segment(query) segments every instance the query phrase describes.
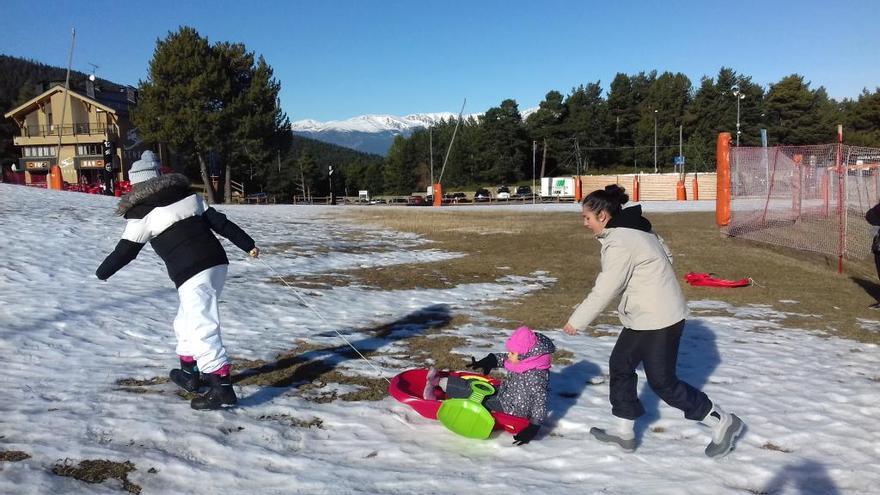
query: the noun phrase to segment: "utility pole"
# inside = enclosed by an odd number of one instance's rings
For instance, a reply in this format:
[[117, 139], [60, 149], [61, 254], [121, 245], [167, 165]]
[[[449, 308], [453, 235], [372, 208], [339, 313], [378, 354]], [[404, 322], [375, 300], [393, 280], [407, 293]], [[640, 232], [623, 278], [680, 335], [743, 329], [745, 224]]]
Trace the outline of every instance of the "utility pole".
[[543, 178], [545, 174], [546, 157], [547, 153], [547, 150], [546, 137], [543, 141], [542, 162], [541, 177]]
[[658, 110], [655, 109], [654, 112], [654, 174], [658, 173], [657, 158], [657, 114]]
[[[75, 45], [75, 28], [71, 28], [71, 44], [69, 52], [68, 62], [62, 102], [62, 109], [61, 120], [58, 126], [58, 145], [56, 151], [56, 164], [60, 173], [60, 168], [62, 164], [61, 155], [63, 128], [68, 102], [68, 96], [70, 76], [72, 62], [72, 58]], [[52, 180], [47, 180], [47, 189], [52, 189]], [[52, 168], [49, 166], [49, 175], [52, 176]], [[62, 190], [63, 188], [63, 173], [62, 175]]]
[[430, 182], [433, 188], [434, 181], [433, 166], [433, 157], [432, 134], [432, 127], [429, 127], [429, 150], [430, 172], [431, 177]]
[[536, 148], [537, 144], [536, 140], [533, 140], [533, 174], [532, 193], [533, 205], [536, 201], [535, 194], [536, 196], [536, 176], [535, 178], [536, 170]]
[[683, 173], [684, 171], [684, 165], [682, 140], [683, 132], [683, 126], [684, 125], [680, 124], [679, 135], [679, 155], [681, 162], [681, 170], [678, 172]]

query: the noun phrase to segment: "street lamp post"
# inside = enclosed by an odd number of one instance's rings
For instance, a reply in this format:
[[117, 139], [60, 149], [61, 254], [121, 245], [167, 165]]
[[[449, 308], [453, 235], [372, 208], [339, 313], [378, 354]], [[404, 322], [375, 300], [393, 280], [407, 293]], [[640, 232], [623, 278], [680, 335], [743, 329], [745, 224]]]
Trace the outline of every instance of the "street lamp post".
[[329, 179], [330, 197], [330, 204], [335, 206], [336, 202], [333, 191], [333, 184], [332, 179], [333, 171], [333, 167], [331, 164], [329, 167], [328, 175]]
[[657, 116], [658, 110], [655, 109], [654, 112], [654, 171], [655, 175], [658, 171], [657, 160]]
[[740, 100], [744, 99], [745, 95], [741, 92], [738, 85], [734, 85], [731, 89], [732, 89], [732, 93], [736, 99], [737, 108], [736, 129], [736, 146], [738, 147], [740, 143]]
[[536, 181], [535, 177], [536, 171], [536, 140], [533, 140], [533, 173], [532, 194], [533, 204], [537, 203], [536, 202], [535, 193], [536, 195]]

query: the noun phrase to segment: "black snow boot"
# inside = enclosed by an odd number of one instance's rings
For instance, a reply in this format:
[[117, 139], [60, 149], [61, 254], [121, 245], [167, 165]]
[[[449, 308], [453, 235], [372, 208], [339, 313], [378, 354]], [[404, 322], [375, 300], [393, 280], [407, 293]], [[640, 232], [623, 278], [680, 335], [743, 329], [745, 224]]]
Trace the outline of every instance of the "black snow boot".
[[198, 410], [203, 410], [207, 409], [214, 410], [237, 404], [237, 398], [232, 386], [231, 373], [221, 377], [214, 373], [202, 374], [202, 379], [210, 388], [208, 392], [200, 396], [194, 398], [191, 402], [191, 408]]
[[174, 369], [170, 371], [169, 376], [174, 383], [183, 389], [189, 392], [196, 392], [205, 384], [201, 378], [200, 374], [195, 362], [186, 362], [182, 360], [180, 362], [180, 369]]

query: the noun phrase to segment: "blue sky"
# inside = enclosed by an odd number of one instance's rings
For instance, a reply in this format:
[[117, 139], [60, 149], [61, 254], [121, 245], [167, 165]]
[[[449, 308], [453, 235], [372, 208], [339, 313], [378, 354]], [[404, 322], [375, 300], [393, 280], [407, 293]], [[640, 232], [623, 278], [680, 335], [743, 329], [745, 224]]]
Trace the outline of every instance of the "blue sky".
[[146, 77], [156, 40], [182, 25], [193, 26], [211, 41], [244, 42], [249, 50], [264, 55], [282, 84], [281, 104], [291, 119], [337, 120], [368, 113], [404, 114], [458, 110], [467, 96], [466, 113], [481, 112], [507, 98], [514, 98], [522, 109], [536, 106], [550, 89], [566, 93], [579, 84], [600, 80], [605, 88], [617, 72], [633, 73], [650, 70], [683, 72], [698, 86], [701, 75], [715, 76], [721, 66], [729, 66], [764, 86], [792, 73], [803, 74], [813, 87], [824, 86], [833, 98], [856, 97], [864, 87], [872, 91], [880, 84], [879, 3], [870, 1], [662, 1], [378, 1], [156, 1], [146, 2], [1, 0], [0, 5], [0, 53], [34, 59], [51, 65], [66, 66], [72, 27], [77, 33], [73, 67], [87, 73], [95, 63], [98, 76], [133, 86]]

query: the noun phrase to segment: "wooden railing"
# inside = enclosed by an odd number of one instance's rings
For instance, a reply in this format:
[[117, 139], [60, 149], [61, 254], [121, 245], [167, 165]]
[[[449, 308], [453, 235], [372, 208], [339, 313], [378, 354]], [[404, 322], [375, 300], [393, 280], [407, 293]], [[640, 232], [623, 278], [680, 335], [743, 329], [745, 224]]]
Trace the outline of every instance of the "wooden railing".
[[27, 125], [22, 127], [21, 137], [45, 137], [63, 135], [109, 135], [114, 133], [114, 126], [95, 122], [91, 123], [85, 122], [62, 125]]

